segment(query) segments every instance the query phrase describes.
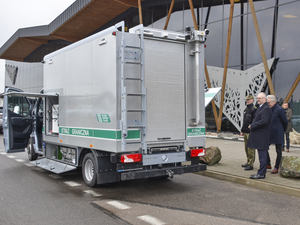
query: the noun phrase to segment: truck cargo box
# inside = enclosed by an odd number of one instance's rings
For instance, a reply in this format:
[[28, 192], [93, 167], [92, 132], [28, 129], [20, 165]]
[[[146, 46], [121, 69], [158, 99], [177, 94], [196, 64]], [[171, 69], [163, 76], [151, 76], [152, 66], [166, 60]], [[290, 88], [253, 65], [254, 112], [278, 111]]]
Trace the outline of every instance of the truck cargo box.
[[[92, 185], [146, 177], [167, 176], [204, 170], [205, 165], [199, 165], [198, 157], [205, 153], [204, 48], [207, 33], [203, 31], [189, 31], [185, 34], [181, 33], [144, 27], [140, 25], [125, 32], [123, 22], [52, 53], [44, 57], [44, 91], [39, 94], [27, 94], [27, 97], [36, 97], [44, 101], [38, 100], [33, 104], [27, 99], [21, 100], [28, 103], [28, 119], [24, 120], [23, 116], [7, 109], [8, 118], [25, 121], [26, 134], [7, 133], [5, 149], [12, 152], [13, 137], [23, 136], [24, 142], [18, 145], [18, 151], [26, 146], [31, 155], [30, 159], [37, 159], [34, 164], [57, 173], [65, 172], [82, 166], [84, 179], [87, 185]], [[21, 101], [13, 96], [26, 96], [26, 92], [22, 94], [16, 90], [8, 90], [4, 100], [6, 104], [13, 106]], [[9, 126], [13, 128], [13, 123]]]

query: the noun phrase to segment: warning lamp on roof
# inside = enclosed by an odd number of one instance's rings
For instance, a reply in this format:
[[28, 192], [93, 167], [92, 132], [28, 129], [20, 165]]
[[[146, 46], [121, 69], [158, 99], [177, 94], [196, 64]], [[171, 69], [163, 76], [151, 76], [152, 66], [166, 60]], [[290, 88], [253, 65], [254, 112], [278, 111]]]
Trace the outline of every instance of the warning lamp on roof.
[[122, 154], [120, 160], [123, 163], [129, 163], [142, 162], [142, 154], [138, 153], [134, 154]]

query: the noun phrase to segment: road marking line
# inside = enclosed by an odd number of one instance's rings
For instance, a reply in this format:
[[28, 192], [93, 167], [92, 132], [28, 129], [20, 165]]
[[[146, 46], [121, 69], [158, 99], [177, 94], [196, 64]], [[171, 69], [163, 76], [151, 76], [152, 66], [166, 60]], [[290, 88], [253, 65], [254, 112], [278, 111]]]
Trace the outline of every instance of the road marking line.
[[72, 187], [81, 186], [81, 184], [71, 181], [68, 181], [64, 182], [64, 183]]
[[25, 162], [25, 160], [21, 159], [15, 159], [15, 161], [20, 162]]
[[101, 194], [100, 194], [92, 190], [84, 190], [84, 193], [90, 194], [94, 196], [95, 197], [99, 197], [103, 195]]
[[16, 156], [11, 155], [7, 155], [8, 158], [12, 158], [10, 159], [16, 158]]
[[1, 152], [0, 154], [3, 155], [7, 155], [7, 153], [5, 152]]
[[108, 204], [115, 207], [116, 208], [123, 210], [126, 209], [128, 209], [132, 208], [120, 202], [116, 201], [108, 201], [110, 202], [105, 202]]
[[154, 217], [148, 215], [145, 215], [137, 217], [139, 219], [152, 225], [160, 225], [167, 224], [158, 219]]
[[32, 167], [35, 166], [29, 163], [25, 163], [25, 165], [29, 167]]

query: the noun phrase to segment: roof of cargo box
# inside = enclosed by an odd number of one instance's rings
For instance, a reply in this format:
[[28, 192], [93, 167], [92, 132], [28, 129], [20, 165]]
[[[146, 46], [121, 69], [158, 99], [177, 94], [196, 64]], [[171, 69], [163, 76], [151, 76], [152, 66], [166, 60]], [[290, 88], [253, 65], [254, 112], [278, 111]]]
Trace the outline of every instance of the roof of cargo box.
[[[138, 0], [77, 0], [61, 14], [48, 25], [18, 29], [14, 34], [0, 49], [0, 58], [5, 59], [24, 62], [40, 62], [45, 55], [82, 39], [113, 25], [123, 20], [127, 20], [127, 26], [132, 27], [139, 24], [138, 15]], [[166, 16], [166, 5], [170, 4], [172, 0], [142, 0], [143, 22], [146, 26]], [[223, 0], [204, 0], [203, 2], [198, 0], [193, 0], [194, 7], [203, 7], [219, 5], [223, 4]], [[188, 9], [189, 5], [187, 0], [176, 0], [173, 8], [173, 12], [179, 11], [183, 9], [183, 2], [185, 2], [184, 8]], [[225, 4], [230, 4], [230, 0], [224, 0]], [[234, 1], [237, 2], [247, 2], [246, 0]], [[154, 12], [152, 15], [152, 8]], [[129, 22], [128, 18], [131, 18]]]

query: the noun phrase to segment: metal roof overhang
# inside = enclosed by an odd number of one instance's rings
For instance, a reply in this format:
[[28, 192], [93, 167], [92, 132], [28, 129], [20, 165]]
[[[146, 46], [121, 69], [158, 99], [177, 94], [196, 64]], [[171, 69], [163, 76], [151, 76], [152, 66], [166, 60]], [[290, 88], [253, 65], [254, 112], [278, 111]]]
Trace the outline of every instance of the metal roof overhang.
[[77, 0], [58, 17], [48, 25], [36, 27], [24, 28], [17, 30], [13, 36], [0, 48], [0, 58], [18, 61], [22, 61], [31, 53], [43, 44], [47, 44], [50, 40], [63, 40], [71, 42], [75, 42], [85, 37], [112, 19], [132, 7], [137, 7], [137, 0]]
[[[0, 58], [17, 61], [22, 61], [42, 45], [47, 44], [52, 41], [58, 41], [75, 42], [105, 28], [111, 22], [118, 22], [124, 18], [126, 14], [134, 12], [138, 15], [138, 0], [77, 0], [51, 23], [49, 25], [19, 29], [15, 33], [0, 49]], [[155, 21], [165, 16], [166, 4], [170, 4], [172, 0], [141, 0], [143, 9], [147, 8], [151, 9], [153, 6], [162, 8], [162, 12], [155, 14]], [[193, 0], [194, 7], [205, 7], [223, 4], [223, 0], [203, 0], [205, 1]], [[188, 8], [188, 0], [176, 0], [173, 11], [177, 11], [182, 10], [182, 2], [186, 2]], [[224, 4], [230, 4], [230, 0], [225, 0]], [[236, 2], [247, 2], [245, 0], [235, 1]]]

